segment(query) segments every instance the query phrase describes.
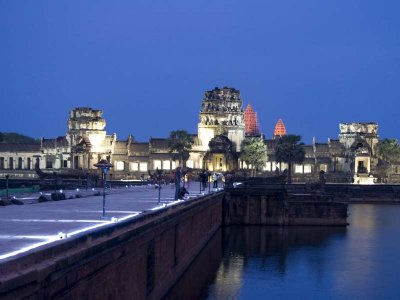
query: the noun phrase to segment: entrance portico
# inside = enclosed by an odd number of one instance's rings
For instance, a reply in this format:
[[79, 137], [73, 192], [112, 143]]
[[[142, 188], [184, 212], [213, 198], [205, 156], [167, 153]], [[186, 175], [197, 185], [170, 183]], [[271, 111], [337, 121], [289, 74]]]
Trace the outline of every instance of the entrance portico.
[[374, 177], [371, 173], [371, 159], [372, 153], [371, 149], [367, 143], [363, 142], [358, 142], [353, 145], [354, 155], [354, 184], [374, 184]]
[[218, 135], [211, 140], [209, 144], [209, 149], [206, 153], [203, 160], [204, 164], [209, 171], [215, 171], [222, 172], [231, 171], [237, 169], [237, 154], [231, 149], [233, 149], [231, 141], [224, 135]]

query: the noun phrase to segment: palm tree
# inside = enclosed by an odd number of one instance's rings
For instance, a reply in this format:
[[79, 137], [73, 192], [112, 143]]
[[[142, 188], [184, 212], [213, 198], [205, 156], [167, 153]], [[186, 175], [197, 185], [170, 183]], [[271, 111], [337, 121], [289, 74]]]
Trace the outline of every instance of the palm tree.
[[247, 138], [243, 140], [241, 147], [241, 151], [240, 158], [245, 161], [247, 165], [251, 165], [251, 176], [254, 177], [257, 169], [263, 167], [266, 162], [267, 158], [266, 153], [266, 146], [261, 138]]
[[288, 183], [292, 183], [292, 169], [293, 163], [302, 163], [305, 158], [305, 152], [301, 143], [300, 145], [301, 136], [297, 135], [287, 135], [279, 138], [279, 141], [275, 149], [275, 157], [278, 162], [284, 162], [288, 164], [288, 175], [287, 179]]
[[189, 151], [191, 150], [194, 143], [193, 137], [186, 131], [184, 130], [177, 130], [175, 131], [171, 131], [167, 141], [168, 141], [169, 152], [175, 154], [175, 156], [179, 161], [179, 165], [183, 167], [187, 166], [186, 165], [186, 161], [188, 160], [189, 156]]

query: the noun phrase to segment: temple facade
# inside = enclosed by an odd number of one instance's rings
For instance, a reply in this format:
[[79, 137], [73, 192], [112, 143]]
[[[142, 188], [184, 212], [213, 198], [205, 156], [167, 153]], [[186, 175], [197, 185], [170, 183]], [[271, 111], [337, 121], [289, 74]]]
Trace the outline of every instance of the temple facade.
[[225, 87], [221, 89], [215, 88], [205, 93], [202, 103], [200, 114], [200, 119], [198, 125], [198, 137], [202, 151], [207, 151], [210, 141], [218, 135], [222, 135], [227, 137], [231, 141], [235, 151], [240, 152], [240, 147], [242, 142], [245, 137], [245, 127], [243, 107], [243, 101], [238, 90], [231, 88]]
[[[15, 178], [37, 178], [34, 168], [35, 160], [39, 160], [40, 169], [68, 174], [90, 174], [98, 171], [94, 164], [103, 159], [110, 161], [114, 166], [110, 172], [111, 179], [139, 179], [158, 169], [170, 173], [179, 165], [169, 151], [167, 138], [152, 138], [146, 142], [136, 142], [130, 135], [125, 139], [117, 139], [117, 134], [107, 134], [105, 121], [102, 115], [102, 111], [86, 107], [79, 107], [70, 111], [67, 126], [67, 135], [52, 139], [42, 138], [39, 143], [25, 144], [14, 144], [0, 143], [0, 177], [8, 174]], [[204, 169], [223, 172], [244, 170], [249, 167], [240, 159], [240, 146], [246, 136], [258, 136], [264, 139], [267, 149], [267, 162], [260, 172], [265, 174], [280, 172], [288, 167], [284, 164], [276, 161], [274, 154], [279, 137], [287, 134], [286, 128], [281, 119], [277, 122], [272, 139], [265, 139], [259, 131], [258, 121], [254, 119], [254, 111], [247, 109], [247, 115], [243, 109], [243, 100], [239, 91], [233, 88], [225, 87], [206, 91], [201, 102], [197, 135], [193, 134], [194, 144], [186, 163], [187, 167], [198, 170]], [[304, 146], [306, 157], [303, 163], [293, 167], [295, 181], [311, 181], [318, 177], [319, 171], [324, 171], [329, 181], [363, 183], [371, 183], [376, 182], [375, 170], [377, 163], [375, 151], [378, 140], [378, 125], [374, 123], [340, 123], [338, 139], [328, 139], [327, 143], [319, 143], [314, 139], [312, 143]]]

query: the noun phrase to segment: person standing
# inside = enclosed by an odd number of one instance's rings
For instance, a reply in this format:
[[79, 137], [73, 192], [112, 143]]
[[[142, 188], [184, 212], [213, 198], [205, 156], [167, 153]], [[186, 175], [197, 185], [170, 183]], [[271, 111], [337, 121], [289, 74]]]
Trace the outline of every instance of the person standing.
[[218, 173], [217, 176], [217, 186], [223, 188], [223, 175], [222, 173]]
[[212, 179], [213, 177], [213, 188], [218, 188], [218, 177], [216, 173], [214, 171], [213, 175]]
[[179, 167], [177, 167], [175, 173], [175, 200], [178, 200], [180, 196], [181, 183], [182, 179], [182, 175], [181, 168]]
[[201, 175], [202, 189], [204, 190], [206, 189], [208, 176], [207, 172], [203, 169]]

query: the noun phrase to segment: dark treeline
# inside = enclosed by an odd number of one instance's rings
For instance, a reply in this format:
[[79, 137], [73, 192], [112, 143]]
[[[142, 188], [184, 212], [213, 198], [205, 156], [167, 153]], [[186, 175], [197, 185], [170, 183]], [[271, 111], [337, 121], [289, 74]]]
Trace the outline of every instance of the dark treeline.
[[19, 143], [23, 144], [30, 143], [40, 143], [40, 140], [17, 133], [9, 132], [0, 132], [0, 143]]

